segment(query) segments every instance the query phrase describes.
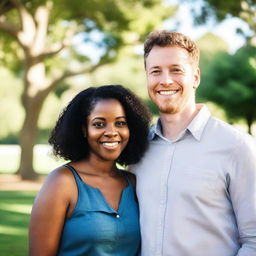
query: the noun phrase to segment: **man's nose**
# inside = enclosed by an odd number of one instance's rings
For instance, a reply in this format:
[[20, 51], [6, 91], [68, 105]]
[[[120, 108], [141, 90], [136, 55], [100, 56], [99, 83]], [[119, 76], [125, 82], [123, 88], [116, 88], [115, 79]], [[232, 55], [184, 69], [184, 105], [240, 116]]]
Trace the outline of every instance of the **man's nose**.
[[163, 85], [168, 85], [173, 84], [173, 80], [171, 74], [170, 76], [169, 72], [163, 72], [161, 78], [160, 84]]

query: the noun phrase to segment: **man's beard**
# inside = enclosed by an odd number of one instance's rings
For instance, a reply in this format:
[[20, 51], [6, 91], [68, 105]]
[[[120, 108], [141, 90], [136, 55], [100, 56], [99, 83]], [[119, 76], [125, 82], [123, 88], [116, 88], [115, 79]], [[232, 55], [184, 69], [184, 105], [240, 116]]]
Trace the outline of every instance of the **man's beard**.
[[158, 108], [161, 113], [166, 114], [177, 114], [181, 109], [181, 103], [180, 101], [176, 102], [170, 102], [169, 100], [165, 100], [167, 101], [162, 102], [159, 104], [158, 105], [155, 101], [155, 104]]

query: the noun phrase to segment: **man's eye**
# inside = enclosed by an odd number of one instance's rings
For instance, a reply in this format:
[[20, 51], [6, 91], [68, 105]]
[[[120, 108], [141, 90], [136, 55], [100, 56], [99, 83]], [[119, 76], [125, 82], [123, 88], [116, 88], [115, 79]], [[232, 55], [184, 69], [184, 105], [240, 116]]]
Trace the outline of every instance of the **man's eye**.
[[182, 72], [182, 70], [178, 68], [175, 68], [170, 70], [172, 71], [170, 72], [174, 72], [178, 73]]
[[160, 72], [160, 70], [153, 70], [152, 69], [151, 74], [159, 74]]
[[120, 127], [128, 125], [127, 124], [127, 122], [125, 121], [117, 121], [116, 124], [116, 126]]
[[104, 122], [96, 122], [92, 124], [94, 125], [93, 126], [97, 128], [103, 128], [105, 126]]

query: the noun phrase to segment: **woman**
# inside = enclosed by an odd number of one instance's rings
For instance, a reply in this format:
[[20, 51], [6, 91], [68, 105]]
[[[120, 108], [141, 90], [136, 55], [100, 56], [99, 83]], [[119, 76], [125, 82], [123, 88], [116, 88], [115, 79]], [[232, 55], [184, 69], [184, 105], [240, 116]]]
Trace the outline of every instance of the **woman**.
[[147, 136], [150, 119], [149, 113], [142, 103], [128, 90], [120, 86], [109, 85], [96, 88], [89, 88], [79, 93], [68, 105], [61, 115], [50, 137], [49, 142], [53, 147], [54, 154], [70, 162], [54, 170], [47, 178], [35, 201], [32, 211], [29, 236], [31, 256], [56, 255], [86, 255], [91, 256], [102, 255], [125, 255], [129, 256], [138, 255], [140, 247], [140, 236], [138, 206], [134, 191], [135, 177], [131, 174], [117, 168], [116, 163], [123, 165], [133, 164], [140, 160], [147, 147]]

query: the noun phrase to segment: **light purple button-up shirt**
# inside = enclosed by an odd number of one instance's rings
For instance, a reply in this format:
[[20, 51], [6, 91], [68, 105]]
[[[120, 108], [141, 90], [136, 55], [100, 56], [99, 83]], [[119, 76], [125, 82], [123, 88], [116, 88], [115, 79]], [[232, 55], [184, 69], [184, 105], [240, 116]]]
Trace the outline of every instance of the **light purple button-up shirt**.
[[170, 141], [162, 136], [160, 122], [150, 130], [150, 146], [142, 161], [130, 169], [137, 175], [137, 194], [140, 206], [140, 217], [142, 241], [142, 256], [236, 256], [256, 256], [256, 147], [255, 140], [250, 136], [237, 130], [226, 123], [211, 116], [207, 108], [203, 106], [184, 132], [174, 141]]

